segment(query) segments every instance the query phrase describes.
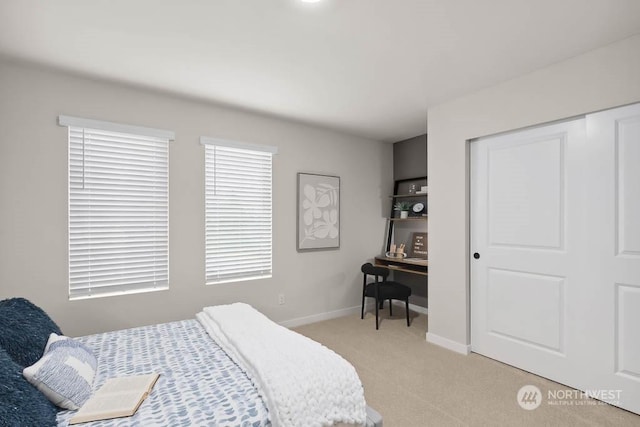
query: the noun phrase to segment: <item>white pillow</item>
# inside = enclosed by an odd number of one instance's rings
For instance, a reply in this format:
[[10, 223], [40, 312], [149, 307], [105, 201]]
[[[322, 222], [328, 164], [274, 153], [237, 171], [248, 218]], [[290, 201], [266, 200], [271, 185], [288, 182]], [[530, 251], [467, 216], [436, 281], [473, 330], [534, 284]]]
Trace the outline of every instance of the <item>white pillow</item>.
[[37, 362], [23, 370], [23, 376], [40, 391], [52, 402], [59, 407], [72, 410], [79, 409], [91, 395], [97, 364], [97, 360], [90, 349], [81, 343], [70, 338], [51, 333], [45, 349], [45, 353]]

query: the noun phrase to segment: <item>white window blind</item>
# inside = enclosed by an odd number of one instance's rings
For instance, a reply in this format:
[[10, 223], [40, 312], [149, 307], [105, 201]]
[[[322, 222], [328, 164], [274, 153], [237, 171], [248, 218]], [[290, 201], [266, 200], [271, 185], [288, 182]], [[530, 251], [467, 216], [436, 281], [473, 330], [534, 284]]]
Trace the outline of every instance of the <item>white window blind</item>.
[[68, 127], [69, 149], [69, 291], [70, 299], [163, 289], [168, 288], [168, 141], [174, 138], [173, 132], [60, 116], [59, 124]]
[[215, 140], [202, 137], [201, 141], [205, 147], [206, 195], [206, 278], [207, 284], [271, 277], [272, 271], [272, 156], [277, 150], [273, 147], [264, 147], [226, 141]]

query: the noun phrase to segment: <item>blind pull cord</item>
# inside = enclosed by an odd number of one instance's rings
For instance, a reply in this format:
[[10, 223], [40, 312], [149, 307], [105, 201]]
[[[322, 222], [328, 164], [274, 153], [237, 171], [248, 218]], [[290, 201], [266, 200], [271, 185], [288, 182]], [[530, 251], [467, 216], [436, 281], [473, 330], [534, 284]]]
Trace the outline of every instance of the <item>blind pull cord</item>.
[[85, 175], [86, 174], [85, 167], [85, 128], [82, 128], [82, 189], [85, 190]]

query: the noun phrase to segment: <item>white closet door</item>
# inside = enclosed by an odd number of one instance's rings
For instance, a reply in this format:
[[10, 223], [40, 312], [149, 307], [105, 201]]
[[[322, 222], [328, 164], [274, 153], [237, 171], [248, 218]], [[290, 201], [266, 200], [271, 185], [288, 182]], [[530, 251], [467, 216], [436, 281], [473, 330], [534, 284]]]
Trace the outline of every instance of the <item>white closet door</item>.
[[472, 347], [474, 351], [584, 391], [627, 410], [640, 414], [640, 104], [589, 115], [584, 119], [484, 139], [472, 144], [471, 223], [471, 250], [480, 254], [478, 259], [471, 258], [471, 295]]
[[578, 380], [572, 361], [580, 354], [577, 326], [571, 323], [573, 305], [571, 301], [579, 293], [585, 270], [578, 267], [586, 238], [581, 231], [583, 224], [570, 221], [570, 217], [581, 209], [580, 189], [583, 185], [580, 167], [575, 155], [584, 143], [584, 119], [479, 140], [471, 145], [472, 164], [472, 229], [471, 251], [476, 253], [471, 260], [472, 351], [565, 383], [574, 383]]
[[591, 264], [585, 264], [596, 282], [590, 298], [591, 329], [584, 331], [593, 347], [591, 356], [599, 355], [590, 362], [596, 366], [598, 377], [589, 385], [590, 389], [620, 390], [620, 407], [640, 414], [640, 105], [636, 104], [587, 116], [587, 131], [590, 149], [588, 155], [590, 180], [594, 185], [589, 189], [591, 205], [589, 215], [591, 229], [594, 230], [594, 239], [588, 243], [593, 257]]

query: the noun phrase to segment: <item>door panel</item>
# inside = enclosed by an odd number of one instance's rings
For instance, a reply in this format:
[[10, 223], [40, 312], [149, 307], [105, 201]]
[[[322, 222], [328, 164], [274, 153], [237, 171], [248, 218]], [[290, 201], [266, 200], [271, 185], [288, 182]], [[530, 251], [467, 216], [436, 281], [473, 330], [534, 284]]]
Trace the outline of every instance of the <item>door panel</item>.
[[522, 344], [559, 353], [563, 353], [564, 279], [557, 277], [516, 271], [512, 271], [489, 268], [489, 274], [487, 290], [487, 328], [490, 334], [503, 338], [514, 340]]
[[640, 325], [640, 286], [635, 286], [618, 284], [617, 289], [617, 314], [616, 331], [617, 343], [616, 347], [617, 359], [616, 374], [626, 376], [635, 381], [640, 380], [640, 341], [638, 333], [638, 325]]
[[640, 256], [640, 132], [640, 117], [634, 116], [616, 121], [616, 133], [617, 137], [615, 142], [617, 155], [617, 195], [616, 200], [618, 216], [617, 226], [618, 244], [618, 254]]
[[502, 143], [495, 143], [488, 146], [488, 171], [489, 243], [493, 246], [499, 245], [521, 247], [562, 249], [562, 243], [564, 192], [563, 182], [564, 174], [563, 169], [564, 163], [563, 148], [566, 142], [563, 134], [545, 135], [541, 138], [526, 139], [516, 142], [508, 138]]

